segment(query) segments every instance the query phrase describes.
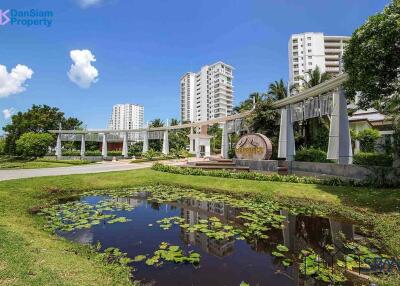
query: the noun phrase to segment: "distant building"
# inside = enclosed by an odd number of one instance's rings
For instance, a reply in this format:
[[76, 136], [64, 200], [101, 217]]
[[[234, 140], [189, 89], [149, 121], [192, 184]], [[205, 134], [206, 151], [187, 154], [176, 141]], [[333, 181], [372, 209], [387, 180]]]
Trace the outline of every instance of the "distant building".
[[233, 106], [233, 86], [232, 82], [233, 78], [233, 67], [220, 61], [211, 65], [203, 66], [198, 73], [189, 72], [180, 78], [180, 100], [181, 120], [194, 122], [199, 121], [203, 121], [215, 118], [227, 116], [232, 114]]
[[301, 85], [301, 81], [300, 78], [303, 77], [307, 80], [306, 72], [313, 70], [318, 66], [322, 74], [325, 72], [335, 75], [341, 73], [341, 65], [340, 61], [346, 45], [351, 37], [345, 36], [326, 36], [322, 33], [308, 32], [307, 33], [293, 34], [290, 38], [288, 45], [289, 71], [289, 81], [290, 85], [297, 84]]
[[[109, 119], [108, 129], [113, 130], [129, 130], [143, 128], [144, 126], [144, 107], [140, 105], [134, 104], [117, 104], [113, 106], [112, 113], [110, 120]], [[130, 140], [139, 140], [139, 133], [134, 133], [136, 134], [132, 134]]]

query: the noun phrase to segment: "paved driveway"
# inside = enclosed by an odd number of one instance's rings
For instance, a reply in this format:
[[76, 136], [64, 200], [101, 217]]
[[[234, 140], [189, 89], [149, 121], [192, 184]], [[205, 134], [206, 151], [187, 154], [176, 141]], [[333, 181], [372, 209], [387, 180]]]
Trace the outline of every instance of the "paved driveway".
[[[0, 170], [0, 181], [10, 180], [15, 179], [36, 177], [66, 175], [77, 174], [100, 173], [104, 172], [121, 171], [139, 169], [148, 168], [152, 166], [153, 162], [132, 163], [122, 162], [103, 162], [94, 164], [64, 167], [45, 168], [37, 169], [18, 169]], [[168, 161], [164, 163], [176, 165], [181, 164], [181, 162], [177, 161]]]

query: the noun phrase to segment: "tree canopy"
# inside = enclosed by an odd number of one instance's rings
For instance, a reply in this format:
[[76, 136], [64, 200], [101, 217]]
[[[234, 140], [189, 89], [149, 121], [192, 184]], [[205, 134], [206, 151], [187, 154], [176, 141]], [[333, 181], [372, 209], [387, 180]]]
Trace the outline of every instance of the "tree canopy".
[[55, 107], [51, 107], [46, 105], [34, 105], [25, 112], [19, 112], [11, 117], [11, 123], [3, 127], [3, 130], [7, 133], [5, 151], [8, 154], [16, 154], [16, 141], [24, 134], [29, 132], [40, 133], [45, 133], [49, 130], [54, 129], [58, 129], [61, 123], [62, 129], [76, 129], [81, 127], [82, 122], [76, 118], [70, 117], [65, 117], [65, 114]]
[[375, 107], [381, 110], [387, 106], [389, 101], [396, 97], [398, 98], [400, 93], [400, 0], [393, 0], [383, 11], [372, 16], [361, 26], [354, 31], [344, 54], [344, 67], [349, 76], [346, 86], [348, 95], [354, 96], [357, 90], [362, 94], [358, 103], [361, 108]]

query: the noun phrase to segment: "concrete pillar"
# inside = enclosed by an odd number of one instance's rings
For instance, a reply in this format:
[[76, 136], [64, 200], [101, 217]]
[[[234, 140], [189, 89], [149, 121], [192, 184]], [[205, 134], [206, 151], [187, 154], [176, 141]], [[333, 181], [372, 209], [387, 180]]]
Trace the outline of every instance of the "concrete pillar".
[[295, 144], [293, 126], [291, 114], [291, 110], [290, 106], [286, 106], [286, 107], [281, 109], [280, 128], [279, 136], [278, 151], [278, 158], [284, 158], [288, 161], [293, 161], [295, 153]]
[[[189, 152], [191, 153], [194, 153], [194, 146], [192, 136], [189, 136], [190, 140], [189, 138], [190, 144], [189, 150], [190, 148]], [[190, 135], [193, 135], [193, 127], [191, 127], [190, 130]]]
[[80, 155], [82, 158], [85, 157], [85, 134], [82, 134], [81, 141], [81, 146]]
[[327, 158], [329, 159], [336, 160], [340, 164], [352, 164], [352, 150], [350, 133], [348, 116], [347, 109], [347, 103], [343, 87], [340, 87], [339, 90], [333, 93], [333, 104], [330, 124], [329, 139]]
[[196, 138], [195, 139], [195, 152], [196, 158], [200, 158], [201, 157], [200, 150], [200, 141], [198, 137]]
[[169, 145], [168, 130], [165, 130], [164, 132], [163, 141], [163, 145], [162, 152], [164, 155], [168, 155], [169, 153]]
[[228, 129], [227, 122], [224, 122], [222, 126], [222, 134], [221, 151], [221, 155], [222, 157], [227, 159], [228, 157], [229, 144]]
[[108, 153], [107, 146], [106, 133], [103, 134], [102, 150], [102, 154], [103, 158], [106, 157], [107, 157]]
[[354, 154], [356, 154], [360, 152], [360, 141], [359, 140], [355, 140]]
[[62, 155], [62, 148], [61, 137], [61, 133], [58, 133], [57, 138], [56, 146], [55, 150], [55, 154], [58, 160], [59, 159], [60, 159]]
[[149, 146], [148, 135], [148, 131], [144, 131], [143, 138], [143, 148], [142, 153], [144, 153], [148, 152]]
[[205, 147], [205, 157], [210, 157], [211, 155], [210, 140], [209, 139], [204, 141], [206, 141], [205, 144], [206, 142]]
[[124, 158], [128, 158], [128, 133], [126, 132], [124, 132], [123, 136], [123, 140], [122, 155]]

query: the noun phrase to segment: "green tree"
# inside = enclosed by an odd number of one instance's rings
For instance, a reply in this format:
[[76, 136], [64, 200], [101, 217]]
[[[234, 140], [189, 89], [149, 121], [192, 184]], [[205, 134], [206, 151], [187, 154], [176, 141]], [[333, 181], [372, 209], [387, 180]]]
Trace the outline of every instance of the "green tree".
[[0, 138], [0, 155], [4, 155], [5, 153], [5, 140], [4, 138]]
[[161, 119], [157, 118], [153, 120], [150, 123], [149, 127], [162, 127], [164, 126], [164, 122]]
[[234, 107], [233, 110], [235, 113], [239, 113], [245, 111], [250, 110], [253, 108], [254, 102], [257, 104], [265, 99], [265, 94], [257, 92], [252, 92], [247, 99], [242, 102], [237, 106]]
[[7, 154], [14, 155], [16, 154], [16, 141], [24, 134], [28, 132], [44, 133], [52, 129], [58, 129], [61, 123], [62, 129], [76, 129], [81, 127], [82, 122], [75, 118], [66, 118], [64, 113], [59, 110], [58, 108], [45, 105], [34, 105], [25, 112], [19, 112], [12, 116], [12, 122], [9, 124], [3, 127], [3, 129], [7, 134], [5, 146], [5, 151]]
[[43, 157], [47, 152], [49, 147], [53, 141], [53, 136], [48, 133], [41, 133], [27, 132], [22, 135], [16, 142], [16, 149], [18, 154], [26, 158], [32, 157], [36, 158], [39, 157]]
[[370, 128], [357, 132], [355, 135], [355, 139], [359, 141], [360, 141], [360, 148], [362, 152], [374, 152], [375, 150], [375, 146], [376, 142], [381, 136], [378, 130]]
[[393, 0], [383, 11], [372, 16], [361, 26], [354, 31], [343, 56], [345, 70], [349, 76], [346, 86], [348, 95], [354, 96], [356, 91], [360, 91], [362, 95], [358, 103], [360, 107], [366, 109], [370, 107], [374, 107], [380, 109], [386, 102], [391, 101], [394, 94], [400, 94], [399, 72], [400, 64], [400, 50], [399, 46], [400, 32], [400, 0]]
[[328, 80], [332, 77], [329, 73], [321, 73], [321, 72], [318, 66], [313, 70], [305, 72], [306, 76], [299, 77], [302, 82], [302, 88], [305, 89], [311, 88], [320, 84]]
[[283, 98], [287, 97], [287, 87], [282, 78], [278, 81], [276, 81], [270, 84], [268, 88], [267, 94], [273, 99], [278, 100], [285, 99]]
[[[152, 149], [157, 152], [161, 152], [162, 150], [162, 140], [157, 139], [155, 140], [149, 140], [149, 148]], [[163, 127], [164, 125], [164, 123], [161, 119], [157, 118], [153, 120], [150, 123], [149, 127], [155, 127], [153, 128], [159, 127]]]

